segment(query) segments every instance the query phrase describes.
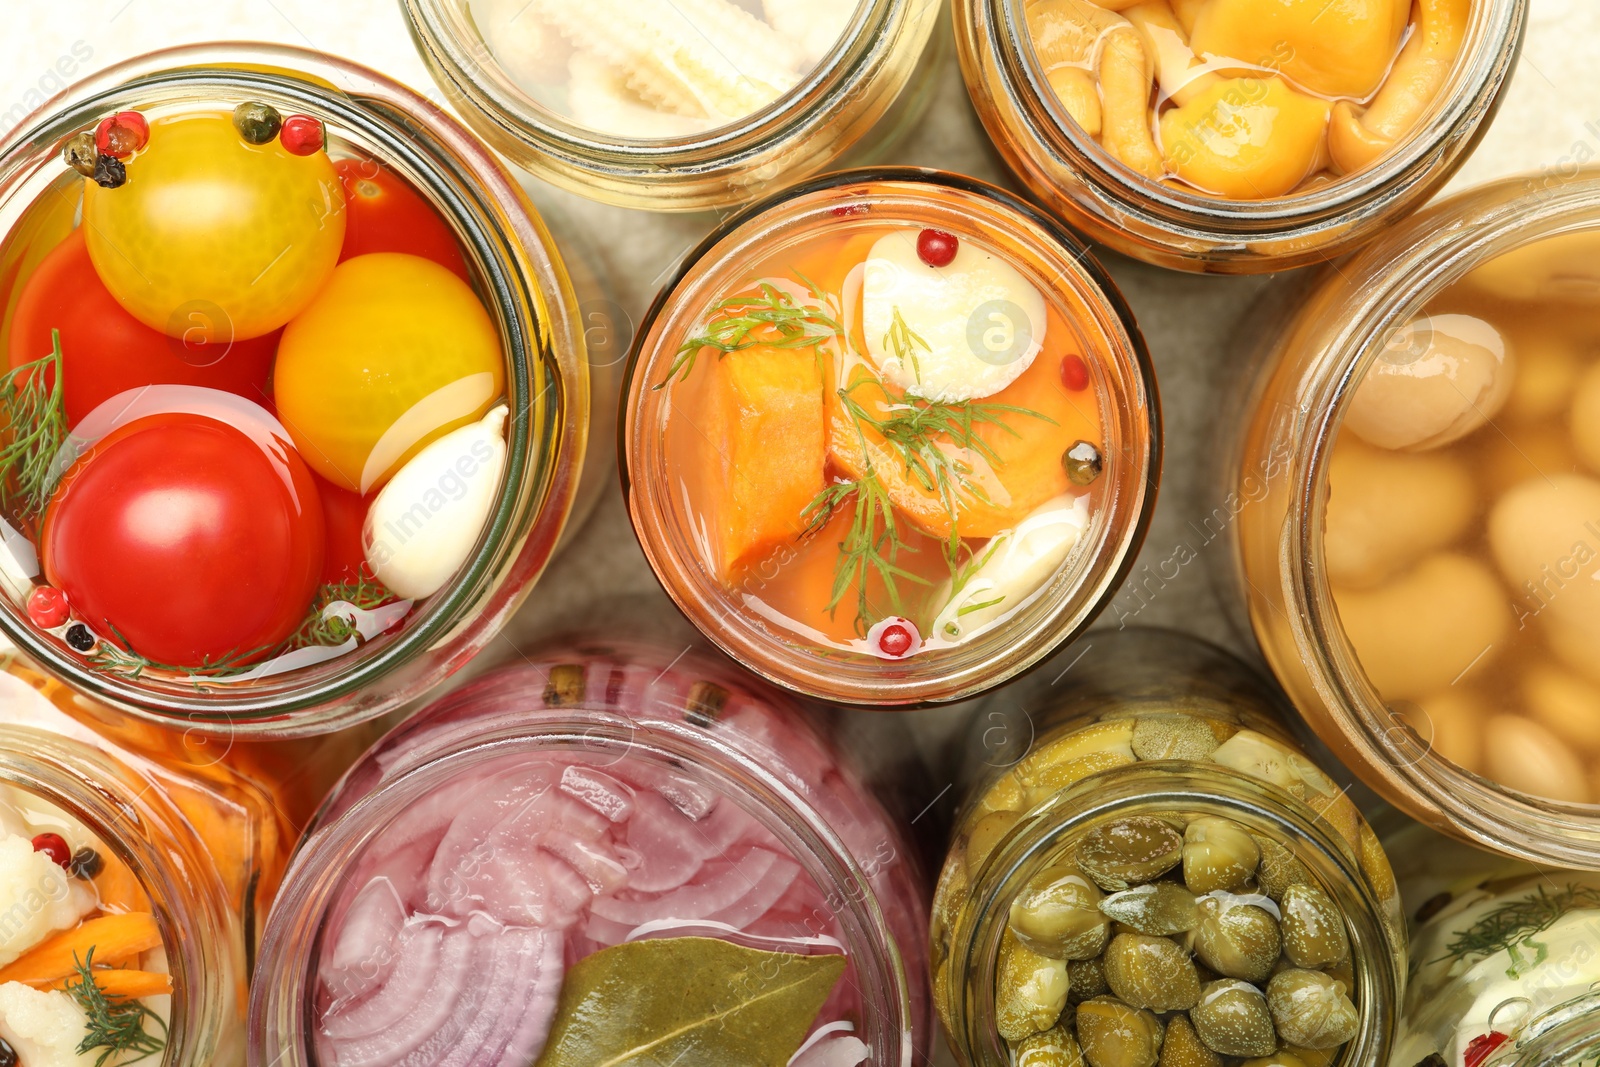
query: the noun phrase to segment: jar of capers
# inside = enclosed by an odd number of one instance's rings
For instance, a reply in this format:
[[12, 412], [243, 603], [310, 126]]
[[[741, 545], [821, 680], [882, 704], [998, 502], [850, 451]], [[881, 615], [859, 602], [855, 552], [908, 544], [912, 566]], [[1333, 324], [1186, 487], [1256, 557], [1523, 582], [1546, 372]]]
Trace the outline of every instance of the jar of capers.
[[972, 783], [938, 887], [931, 930], [936, 1000], [951, 1046], [967, 1067], [1352, 1067], [1387, 1063], [1405, 974], [1404, 924], [1390, 862], [1351, 800], [1287, 736], [1281, 699], [1259, 676], [1219, 649], [1174, 632], [1136, 629], [1090, 636], [1063, 654], [1061, 668], [980, 708], [966, 778]]

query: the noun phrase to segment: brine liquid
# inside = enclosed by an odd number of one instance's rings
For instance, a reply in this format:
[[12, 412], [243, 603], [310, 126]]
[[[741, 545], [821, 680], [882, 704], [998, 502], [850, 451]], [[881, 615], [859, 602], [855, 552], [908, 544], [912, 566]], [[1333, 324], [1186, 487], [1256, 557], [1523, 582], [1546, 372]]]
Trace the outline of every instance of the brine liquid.
[[1360, 391], [1333, 453], [1326, 542], [1329, 568], [1342, 620], [1369, 677], [1401, 719], [1413, 726], [1431, 751], [1471, 772], [1524, 793], [1575, 803], [1600, 802], [1600, 354], [1600, 283], [1593, 253], [1600, 243], [1593, 232], [1528, 246], [1480, 268], [1438, 296], [1396, 339], [1361, 386], [1374, 402], [1363, 409]]
[[[1068, 475], [1065, 453], [1082, 442], [1109, 468], [1104, 437], [1105, 374], [1059, 297], [1043, 289], [1043, 335], [1028, 367], [997, 392], [944, 403], [911, 396], [869, 355], [867, 273], [879, 269], [875, 251], [885, 237], [917, 241], [918, 224], [877, 222], [845, 216], [822, 235], [802, 239], [752, 267], [725, 298], [775, 296], [780, 302], [821, 310], [841, 333], [788, 347], [760, 346], [729, 352], [701, 349], [689, 371], [670, 377], [662, 359], [650, 371], [671, 389], [664, 450], [673, 499], [708, 572], [718, 578], [731, 602], [785, 640], [828, 650], [887, 655], [880, 639], [887, 620], [909, 621], [918, 641], [907, 652], [891, 646], [886, 658], [958, 645], [1017, 612], [1085, 552], [1088, 525], [1104, 506], [1106, 473], [1078, 485]], [[970, 318], [957, 299], [938, 313], [962, 316], [956, 331], [1014, 344], [1021, 315], [1013, 301], [985, 303]], [[932, 335], [933, 329], [897, 306], [895, 322]], [[948, 350], [904, 342], [932, 366]], [[1003, 261], [1007, 254], [959, 233], [957, 238]], [[914, 441], [911, 459], [890, 440], [897, 432]], [[707, 310], [704, 326], [745, 309]], [[915, 419], [937, 417], [946, 431], [918, 429]], [[871, 496], [863, 489], [871, 474], [883, 491]], [[1054, 541], [1058, 528], [1081, 540]], [[1008, 551], [1029, 562], [1007, 564]]]

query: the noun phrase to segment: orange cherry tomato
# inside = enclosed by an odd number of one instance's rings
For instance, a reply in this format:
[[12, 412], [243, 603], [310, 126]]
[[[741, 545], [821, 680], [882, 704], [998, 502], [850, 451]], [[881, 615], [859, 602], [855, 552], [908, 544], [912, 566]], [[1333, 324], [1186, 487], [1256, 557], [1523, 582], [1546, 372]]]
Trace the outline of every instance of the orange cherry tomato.
[[42, 358], [51, 352], [51, 330], [60, 329], [63, 354], [64, 402], [69, 428], [75, 426], [102, 402], [122, 392], [154, 384], [196, 385], [227, 391], [260, 403], [264, 400], [272, 362], [281, 330], [259, 338], [232, 343], [208, 342], [198, 336], [174, 338], [140, 323], [114, 299], [94, 271], [82, 229], [78, 228], [44, 258], [24, 286], [11, 322], [8, 346], [9, 365], [13, 368]]
[[346, 231], [339, 262], [373, 252], [396, 252], [420, 256], [446, 267], [466, 281], [471, 282], [458, 241], [438, 212], [401, 177], [377, 161], [364, 158], [340, 160], [335, 166], [346, 195]]

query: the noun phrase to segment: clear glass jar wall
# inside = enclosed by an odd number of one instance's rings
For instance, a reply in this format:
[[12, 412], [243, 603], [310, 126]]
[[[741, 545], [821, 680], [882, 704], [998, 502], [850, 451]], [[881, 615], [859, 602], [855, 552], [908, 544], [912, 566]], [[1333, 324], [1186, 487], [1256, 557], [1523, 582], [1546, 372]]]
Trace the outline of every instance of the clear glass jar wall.
[[1399, 897], [1385, 853], [1350, 799], [1286, 736], [1281, 703], [1268, 684], [1222, 650], [1171, 631], [1130, 629], [1091, 635], [1064, 652], [1053, 675], [978, 706], [968, 746], [968, 792], [935, 897], [932, 939], [936, 1002], [951, 1045], [962, 1064], [986, 1067], [1041, 1061], [1151, 1066], [1156, 1063], [1363, 1064], [1387, 1062], [1405, 978], [1406, 943]]
[[[101, 702], [147, 721], [277, 737], [308, 733], [379, 716], [444, 678], [487, 642], [546, 564], [571, 508], [588, 425], [588, 371], [571, 288], [547, 234], [508, 172], [458, 124], [408, 90], [349, 63], [273, 46], [202, 46], [142, 57], [76, 85], [41, 123], [10, 136], [0, 177], [5, 338], [12, 366], [8, 415], [31, 433], [7, 451], [5, 593], [0, 628], [31, 660]], [[190, 507], [150, 507], [161, 493]]]
[[364, 1061], [585, 1064], [646, 1054], [713, 1062], [913, 1064], [931, 1051], [932, 1031], [922, 946], [927, 912], [916, 862], [900, 830], [797, 707], [713, 664], [662, 649], [597, 642], [550, 648], [453, 693], [386, 737], [335, 791], [303, 844], [269, 923], [251, 1009], [250, 1062], [310, 1065]]
[[1341, 759], [1391, 802], [1441, 831], [1534, 862], [1585, 868], [1600, 866], [1593, 724], [1600, 705], [1595, 651], [1600, 612], [1587, 579], [1596, 568], [1594, 522], [1600, 515], [1600, 456], [1593, 447], [1600, 277], [1595, 268], [1600, 180], [1588, 172], [1497, 183], [1443, 202], [1293, 298], [1282, 330], [1267, 337], [1245, 438], [1228, 472], [1228, 485], [1249, 502], [1236, 524], [1241, 597], [1272, 667], [1314, 729]]

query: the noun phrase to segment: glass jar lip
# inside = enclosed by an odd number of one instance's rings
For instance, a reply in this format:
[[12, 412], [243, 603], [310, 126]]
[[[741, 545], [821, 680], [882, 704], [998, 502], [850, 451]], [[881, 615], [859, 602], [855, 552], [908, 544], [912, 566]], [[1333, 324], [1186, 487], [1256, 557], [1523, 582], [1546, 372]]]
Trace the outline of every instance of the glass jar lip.
[[[176, 869], [160, 855], [155, 839], [174, 849], [185, 849], [178, 830], [183, 818], [159, 800], [159, 785], [142, 771], [117, 763], [85, 742], [57, 736], [41, 728], [0, 723], [0, 784], [7, 784], [61, 809], [89, 829], [104, 847], [129, 866], [150, 900], [168, 962], [173, 987], [165, 1064], [197, 1063], [204, 1050], [195, 1047], [207, 1033], [224, 1024], [227, 1006], [218, 995], [217, 975], [226, 972], [224, 915], [203, 895], [192, 901], [201, 871], [186, 864], [210, 862], [198, 848], [185, 856], [185, 869]], [[243, 959], [234, 962], [242, 972]], [[231, 994], [231, 984], [220, 987]]]
[[[423, 679], [402, 677], [439, 646], [455, 647], [451, 669], [489, 638], [495, 625], [512, 611], [551, 555], [572, 505], [586, 437], [588, 416], [587, 364], [568, 312], [576, 303], [558, 256], [524, 193], [494, 156], [456, 120], [397, 82], [357, 64], [295, 47], [246, 42], [217, 42], [165, 49], [124, 61], [70, 87], [0, 141], [0, 198], [8, 198], [71, 135], [137, 92], [257, 92], [287, 99], [383, 146], [383, 158], [420, 178], [458, 221], [472, 261], [479, 267], [506, 350], [507, 387], [514, 407], [507, 425], [507, 463], [497, 501], [474, 556], [401, 633], [374, 652], [285, 673], [248, 688], [171, 682], [161, 688], [91, 670], [35, 633], [16, 611], [0, 604], [0, 632], [46, 671], [122, 712], [161, 725], [181, 720], [190, 729], [233, 736], [263, 733], [284, 737], [321, 732], [380, 716], [447, 672], [435, 667]], [[383, 678], [400, 678], [405, 692], [376, 697], [369, 687]], [[543, 425], [535, 426], [532, 409], [545, 406]]]
[[[861, 91], [881, 56], [883, 46], [897, 36], [896, 24], [907, 19], [920, 0], [859, 0], [850, 23], [826, 55], [789, 90], [758, 111], [702, 133], [660, 138], [636, 138], [613, 135], [579, 124], [534, 101], [507, 77], [481, 40], [474, 41], [464, 21], [449, 10], [454, 0], [402, 0], [401, 4], [417, 44], [436, 79], [469, 119], [484, 122], [510, 141], [500, 147], [526, 167], [582, 195], [608, 200], [606, 193], [560, 172], [548, 173], [544, 164], [553, 161], [577, 171], [647, 193], [700, 183], [710, 176], [731, 172], [767, 145], [803, 139], [816, 131], [820, 117]], [[663, 200], [652, 205], [661, 210], [692, 210], [738, 203], [750, 198], [733, 190], [721, 195], [696, 195], [692, 203], [677, 205]], [[849, 147], [841, 142], [835, 155]]]
[[[730, 216], [684, 257], [662, 285], [635, 332], [626, 367], [618, 426], [619, 472], [634, 531], [659, 583], [686, 617], [721, 650], [767, 681], [814, 699], [863, 708], [938, 706], [976, 697], [1032, 670], [1093, 623], [1133, 568], [1153, 516], [1163, 453], [1160, 401], [1153, 364], [1134, 316], [1113, 280], [1083, 242], [1057, 220], [1002, 189], [963, 175], [927, 168], [897, 166], [836, 171], [792, 185]], [[1137, 472], [1135, 500], [1117, 499], [1103, 510], [1124, 512], [1120, 527], [1107, 518], [1094, 554], [1088, 556], [1080, 582], [1067, 593], [1039, 599], [1043, 622], [1030, 615], [1028, 640], [1001, 640], [1002, 632], [1016, 637], [1017, 622], [1008, 623], [974, 642], [1005, 657], [1005, 665], [969, 664], [953, 674], [947, 664], [921, 671], [927, 677], [885, 677], [873, 663], [860, 668], [863, 679], [841, 674], [842, 661], [822, 661], [809, 653], [782, 654], [771, 638], [730, 621], [727, 612], [707, 611], [695, 581], [704, 581], [703, 568], [683, 559], [652, 531], [659, 515], [643, 520], [654, 500], [641, 504], [641, 492], [651, 494], [649, 474], [634, 470], [640, 401], [651, 394], [642, 381], [650, 336], [687, 278], [727, 240], [803, 198], [856, 185], [888, 185], [912, 194], [944, 189], [991, 205], [999, 216], [1011, 215], [1074, 263], [1082, 278], [1060, 277], [1100, 317], [1095, 323], [1115, 358], [1124, 358], [1125, 431], [1140, 436], [1144, 450]]]
[[1377, 279], [1349, 298], [1340, 327], [1311, 369], [1304, 410], [1315, 413], [1303, 428], [1304, 446], [1290, 463], [1289, 508], [1281, 537], [1282, 581], [1294, 643], [1345, 740], [1357, 747], [1363, 762], [1411, 813], [1490, 850], [1530, 862], [1581, 868], [1600, 867], [1600, 808], [1526, 796], [1456, 767], [1434, 752], [1385, 702], [1365, 674], [1340, 624], [1321, 550], [1330, 462], [1351, 397], [1395, 323], [1474, 268], [1511, 249], [1564, 233], [1595, 228], [1582, 220], [1600, 210], [1600, 169], [1590, 168], [1573, 178], [1508, 178], [1455, 195], [1426, 210], [1359, 254], [1343, 276]]
[[[1025, 26], [1019, 20], [1019, 0], [977, 0], [985, 18], [995, 20], [1002, 32], [995, 37], [1012, 43], [997, 56], [1007, 92], [1021, 97], [1019, 112], [1030, 117], [1034, 134], [1073, 164], [1073, 168], [1107, 201], [1102, 210], [1131, 215], [1171, 242], [1172, 251], [1184, 251], [1182, 241], [1292, 241], [1352, 226], [1371, 205], [1404, 196], [1417, 200], [1439, 187], [1468, 158], [1500, 104], [1501, 88], [1519, 51], [1526, 27], [1528, 0], [1481, 0], [1475, 2], [1468, 37], [1448, 83], [1406, 141], [1363, 170], [1308, 192], [1254, 201], [1228, 200], [1149, 181], [1114, 159], [1081, 131], [1052, 92]], [[1429, 170], [1434, 160], [1446, 160], [1445, 170], [1430, 177]], [[1325, 250], [1317, 262], [1331, 257]]]
[[950, 1038], [962, 1062], [972, 1067], [1004, 1067], [1010, 1061], [974, 1039], [980, 1034], [994, 1040], [993, 981], [980, 981], [973, 992], [973, 976], [994, 976], [1010, 903], [1025, 877], [1083, 827], [1115, 815], [1198, 810], [1254, 825], [1267, 824], [1282, 828], [1295, 843], [1295, 853], [1352, 919], [1351, 956], [1363, 964], [1355, 968], [1363, 1026], [1340, 1061], [1347, 1064], [1387, 1064], [1394, 1044], [1397, 1014], [1406, 982], [1404, 932], [1383, 920], [1384, 906], [1361, 871], [1358, 859], [1308, 804], [1232, 768], [1180, 760], [1143, 761], [1090, 775], [1021, 814], [1014, 826], [999, 840], [968, 884], [969, 898], [951, 927], [950, 973], [963, 975], [960, 996], [953, 985], [945, 1002], [950, 1011]]
[[[903, 957], [867, 875], [820, 812], [759, 761], [703, 730], [654, 717], [639, 719], [582, 700], [532, 724], [514, 710], [476, 719], [424, 741], [422, 750], [388, 768], [370, 792], [331, 816], [326, 805], [305, 832], [264, 931], [257, 973], [278, 976], [275, 981], [255, 981], [249, 998], [247, 1054], [251, 1067], [282, 1063], [288, 1067], [315, 1062], [298, 1058], [298, 1047], [267, 1043], [287, 1037], [303, 1042], [309, 1039], [307, 1011], [321, 928], [343, 885], [343, 865], [364, 850], [398, 812], [455, 776], [506, 758], [555, 750], [612, 749], [620, 759], [647, 758], [681, 771], [692, 767], [713, 780], [727, 796], [739, 790], [755, 799], [763, 812], [783, 823], [780, 835], [800, 844], [794, 856], [825, 891], [829, 884], [850, 888], [828, 897], [847, 921], [846, 947], [863, 975], [862, 996], [881, 998], [879, 1036], [899, 1056], [882, 1061], [910, 1067], [913, 1033], [921, 1027], [912, 1006], [911, 988], [923, 976], [907, 974]], [[494, 674], [447, 697], [449, 709], [461, 706], [497, 678]], [[330, 794], [336, 798], [373, 757], [370, 752]]]

